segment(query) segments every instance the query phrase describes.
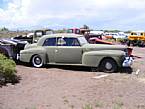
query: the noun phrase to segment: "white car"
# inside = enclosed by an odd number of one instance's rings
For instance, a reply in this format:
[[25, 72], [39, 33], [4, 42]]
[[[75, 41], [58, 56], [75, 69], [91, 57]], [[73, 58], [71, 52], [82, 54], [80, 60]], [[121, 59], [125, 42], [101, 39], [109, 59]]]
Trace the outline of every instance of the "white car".
[[127, 37], [127, 35], [123, 32], [118, 32], [120, 33], [115, 33], [113, 34], [113, 38], [118, 39], [116, 38], [126, 39]]

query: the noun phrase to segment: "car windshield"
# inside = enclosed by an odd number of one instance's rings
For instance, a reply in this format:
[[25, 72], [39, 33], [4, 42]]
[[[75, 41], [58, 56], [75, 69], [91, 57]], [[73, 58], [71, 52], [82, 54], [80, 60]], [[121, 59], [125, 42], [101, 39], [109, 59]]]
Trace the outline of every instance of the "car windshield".
[[79, 37], [78, 39], [81, 45], [88, 44], [87, 39], [86, 41], [85, 37]]

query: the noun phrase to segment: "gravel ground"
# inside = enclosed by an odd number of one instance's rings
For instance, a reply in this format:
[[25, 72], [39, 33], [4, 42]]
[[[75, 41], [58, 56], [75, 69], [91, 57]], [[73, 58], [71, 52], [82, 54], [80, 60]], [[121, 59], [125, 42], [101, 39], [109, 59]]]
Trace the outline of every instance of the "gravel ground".
[[[69, 67], [61, 66], [51, 66], [44, 68], [39, 68], [39, 69], [21, 65], [17, 65], [18, 74], [21, 78], [20, 83], [13, 85], [9, 84], [0, 88], [0, 109], [93, 109], [145, 109], [145, 66], [144, 68], [145, 60], [145, 48], [139, 48], [135, 47], [133, 53], [135, 57], [132, 74], [122, 73], [113, 73], [109, 74], [100, 72], [92, 72], [86, 68]], [[97, 77], [101, 75], [105, 75], [102, 79]], [[137, 70], [140, 74], [135, 74]]]

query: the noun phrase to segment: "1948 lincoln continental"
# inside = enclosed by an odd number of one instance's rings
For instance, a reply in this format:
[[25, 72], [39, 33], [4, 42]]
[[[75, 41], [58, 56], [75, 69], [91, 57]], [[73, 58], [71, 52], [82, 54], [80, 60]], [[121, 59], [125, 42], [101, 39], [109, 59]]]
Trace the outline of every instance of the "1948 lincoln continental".
[[20, 53], [20, 61], [24, 62], [28, 62], [32, 64], [35, 67], [41, 67], [46, 64], [52, 64], [75, 65], [93, 67], [97, 68], [101, 71], [108, 72], [115, 72], [121, 67], [130, 67], [132, 63], [132, 59], [129, 55], [131, 54], [128, 51], [129, 48], [125, 46], [120, 45], [116, 45], [96, 44], [90, 44], [88, 43], [83, 35], [79, 35], [73, 34], [63, 33], [65, 34], [57, 34], [45, 35], [39, 39], [37, 43], [31, 44], [27, 44], [24, 49]]

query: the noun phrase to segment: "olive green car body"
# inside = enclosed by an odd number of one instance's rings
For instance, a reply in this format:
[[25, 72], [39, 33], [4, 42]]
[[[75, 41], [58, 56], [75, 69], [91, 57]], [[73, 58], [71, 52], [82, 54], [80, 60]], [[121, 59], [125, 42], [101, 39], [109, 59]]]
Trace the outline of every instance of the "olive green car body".
[[[37, 43], [33, 44], [29, 44], [25, 46], [25, 49], [20, 52], [20, 61], [25, 62], [32, 62], [32, 57], [36, 55], [38, 55], [42, 58], [43, 62], [43, 64], [55, 64], [74, 65], [79, 65], [93, 67], [99, 67], [100, 64], [104, 59], [109, 58], [115, 61], [118, 67], [122, 67], [122, 64], [127, 54], [126, 53], [127, 46], [118, 45], [114, 45], [98, 44], [92, 44], [80, 42], [81, 41], [77, 38], [83, 38], [85, 37], [81, 35], [71, 34], [63, 33], [65, 34], [56, 34], [46, 35], [40, 38]], [[78, 40], [79, 44], [79, 46], [63, 46], [59, 45], [53, 46], [43, 46], [46, 39], [48, 39], [49, 38], [75, 38]], [[56, 42], [57, 44], [57, 41]]]

